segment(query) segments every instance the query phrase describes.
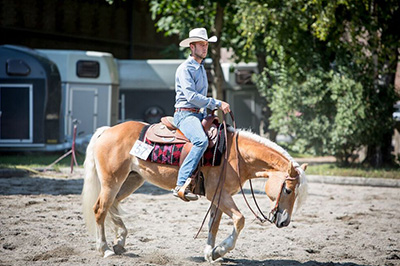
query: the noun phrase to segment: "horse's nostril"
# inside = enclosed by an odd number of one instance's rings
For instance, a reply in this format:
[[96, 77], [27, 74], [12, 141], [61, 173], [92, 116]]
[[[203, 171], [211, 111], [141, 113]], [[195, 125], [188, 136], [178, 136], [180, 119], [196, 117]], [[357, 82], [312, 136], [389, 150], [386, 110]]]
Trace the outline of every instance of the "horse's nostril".
[[279, 211], [277, 214], [277, 219], [276, 226], [279, 228], [284, 227], [289, 225], [290, 221], [290, 217], [286, 210], [281, 213]]
[[290, 219], [286, 219], [282, 224], [282, 226], [288, 226], [290, 223]]

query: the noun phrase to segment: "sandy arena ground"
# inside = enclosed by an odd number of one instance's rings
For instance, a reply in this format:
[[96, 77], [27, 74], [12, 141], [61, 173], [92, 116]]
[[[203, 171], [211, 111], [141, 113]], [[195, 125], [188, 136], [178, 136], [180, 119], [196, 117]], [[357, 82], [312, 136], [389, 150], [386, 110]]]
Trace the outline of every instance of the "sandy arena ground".
[[[67, 177], [24, 177], [0, 178], [0, 265], [210, 265], [202, 258], [207, 235], [207, 227], [203, 228], [198, 238], [193, 239], [209, 206], [209, 202], [203, 198], [196, 202], [186, 203], [176, 198], [168, 191], [146, 184], [127, 199], [122, 206], [126, 212], [124, 221], [129, 231], [126, 247], [127, 252], [122, 255], [104, 259], [96, 252], [94, 238], [88, 235], [84, 225], [81, 211], [80, 194], [83, 182], [82, 169], [77, 169], [74, 174]], [[292, 222], [287, 228], [279, 229], [268, 223], [262, 224], [256, 220], [246, 206], [240, 194], [235, 196], [236, 202], [246, 217], [246, 225], [239, 238], [235, 249], [226, 255], [225, 260], [213, 265], [260, 265], [299, 266], [328, 265], [332, 266], [353, 265], [400, 265], [400, 188], [383, 188], [360, 186], [348, 186], [310, 183], [308, 200], [300, 211], [294, 214]], [[222, 241], [232, 230], [232, 223], [227, 216], [223, 216], [217, 242]], [[265, 195], [257, 194], [258, 201], [267, 211], [270, 203]], [[264, 180], [255, 183], [256, 189], [262, 189]], [[113, 241], [110, 235], [108, 241]]]

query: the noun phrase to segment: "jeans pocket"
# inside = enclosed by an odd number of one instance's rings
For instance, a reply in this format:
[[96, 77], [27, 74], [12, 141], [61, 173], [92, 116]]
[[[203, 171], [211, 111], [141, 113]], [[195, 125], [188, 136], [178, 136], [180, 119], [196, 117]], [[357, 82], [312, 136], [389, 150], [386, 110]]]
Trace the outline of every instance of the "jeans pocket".
[[178, 111], [180, 112], [175, 112], [174, 115], [174, 121], [175, 125], [179, 128], [180, 124], [180, 122], [190, 114], [190, 112], [182, 111]]

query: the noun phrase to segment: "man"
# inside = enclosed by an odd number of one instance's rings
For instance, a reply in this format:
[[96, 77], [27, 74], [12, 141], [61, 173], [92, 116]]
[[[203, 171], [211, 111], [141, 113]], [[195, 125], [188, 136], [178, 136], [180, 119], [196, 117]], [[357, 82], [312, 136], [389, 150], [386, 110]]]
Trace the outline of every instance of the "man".
[[[205, 110], [209, 109], [213, 110], [219, 108], [225, 113], [230, 112], [230, 107], [228, 103], [213, 98], [207, 97], [208, 83], [206, 72], [204, 68], [204, 60], [207, 55], [209, 42], [216, 42], [218, 37], [214, 36], [209, 39], [205, 28], [196, 28], [190, 31], [188, 38], [180, 42], [180, 47], [190, 47], [191, 53], [189, 57], [178, 67], [175, 77], [175, 84], [176, 96], [174, 121], [177, 126], [182, 132], [191, 142], [193, 146], [179, 169], [178, 177], [176, 187], [173, 191], [173, 195], [179, 197], [178, 193], [182, 188], [186, 181], [195, 171], [200, 160], [208, 145], [208, 138], [202, 127], [201, 121], [206, 114]], [[188, 200], [197, 200], [198, 197], [187, 189], [179, 194], [184, 193], [184, 197]]]

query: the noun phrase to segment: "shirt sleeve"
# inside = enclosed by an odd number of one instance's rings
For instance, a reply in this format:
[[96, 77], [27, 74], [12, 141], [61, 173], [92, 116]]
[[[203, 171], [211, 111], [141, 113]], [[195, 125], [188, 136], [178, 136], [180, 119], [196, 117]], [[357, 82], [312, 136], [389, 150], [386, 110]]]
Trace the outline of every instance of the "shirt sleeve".
[[[221, 102], [211, 97], [204, 96], [204, 95], [196, 91], [195, 85], [193, 81], [193, 77], [191, 75], [190, 71], [187, 69], [181, 69], [181, 71], [178, 75], [180, 82], [182, 92], [184, 95], [188, 103], [192, 105], [196, 106], [199, 108], [207, 108], [212, 110], [217, 108], [218, 104], [221, 104]], [[207, 91], [207, 86], [208, 85], [204, 84], [205, 88]]]

